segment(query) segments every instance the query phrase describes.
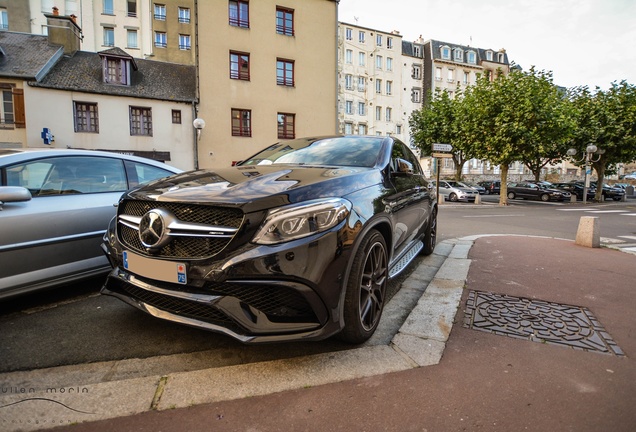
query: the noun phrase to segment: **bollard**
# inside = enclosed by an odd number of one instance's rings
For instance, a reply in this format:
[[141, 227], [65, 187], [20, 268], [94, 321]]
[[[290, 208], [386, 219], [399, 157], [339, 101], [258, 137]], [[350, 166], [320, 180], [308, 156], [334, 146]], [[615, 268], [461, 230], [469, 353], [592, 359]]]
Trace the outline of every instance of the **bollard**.
[[575, 203], [577, 202], [577, 198], [576, 194], [572, 193], [570, 199], [571, 203]]
[[478, 193], [475, 198], [475, 204], [481, 204], [481, 195]]
[[440, 193], [437, 197], [438, 205], [440, 205], [444, 203], [445, 202], [445, 198], [443, 194]]
[[582, 216], [580, 220], [576, 236], [575, 244], [582, 246], [596, 248], [600, 248], [600, 242], [599, 217]]

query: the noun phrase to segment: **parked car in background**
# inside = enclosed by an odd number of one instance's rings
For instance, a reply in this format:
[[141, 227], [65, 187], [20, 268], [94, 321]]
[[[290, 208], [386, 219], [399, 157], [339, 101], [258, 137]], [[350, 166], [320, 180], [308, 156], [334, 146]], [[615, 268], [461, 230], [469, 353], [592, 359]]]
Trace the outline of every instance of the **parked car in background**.
[[[561, 182], [557, 183], [553, 183], [553, 187], [557, 189], [569, 192], [571, 194], [576, 196], [578, 200], [583, 200], [584, 188], [583, 184], [567, 182]], [[588, 188], [587, 195], [587, 200], [593, 200], [596, 192], [595, 188], [591, 187], [592, 188]]]
[[482, 195], [486, 193], [486, 189], [482, 186], [476, 183], [468, 182], [460, 182], [467, 187], [473, 188], [474, 189], [478, 191], [480, 195]]
[[443, 199], [453, 202], [461, 201], [470, 202], [474, 202], [479, 192], [472, 188], [467, 186], [460, 182], [448, 180], [449, 181], [441, 180], [439, 183], [439, 194], [445, 198]]
[[32, 150], [14, 150], [2, 149], [0, 153], [0, 262], [0, 298], [12, 296], [75, 281], [84, 278], [107, 273], [110, 267], [100, 248], [103, 236], [110, 220], [116, 213], [114, 205], [125, 190], [154, 179], [181, 172], [181, 170], [153, 160], [113, 153], [84, 150], [50, 149]]
[[103, 246], [113, 266], [102, 292], [160, 318], [220, 333], [245, 343], [323, 339], [336, 334], [349, 343], [362, 343], [375, 332], [385, 305], [387, 280], [399, 274], [417, 254], [432, 254], [436, 240], [437, 203], [434, 190], [424, 176], [418, 159], [404, 143], [391, 137], [335, 136], [288, 140], [272, 145], [234, 166], [181, 174], [128, 191], [119, 201], [117, 217], [112, 220]]
[[570, 200], [571, 194], [565, 191], [546, 187], [547, 186], [529, 182], [512, 182], [507, 184], [507, 195], [508, 199], [514, 199], [518, 198], [527, 199], [539, 199], [542, 201], [546, 202], [551, 200], [558, 201]]
[[[625, 194], [625, 190], [615, 187], [610, 186], [604, 183], [603, 185], [602, 194], [604, 200], [611, 200], [618, 201], [622, 200]], [[594, 189], [596, 194], [597, 182], [593, 181], [594, 182], [590, 182], [590, 187]], [[582, 186], [585, 184], [577, 181], [576, 183]]]
[[485, 189], [485, 193], [488, 194], [499, 194], [500, 192], [501, 181], [483, 181], [478, 183], [480, 185], [484, 187]]

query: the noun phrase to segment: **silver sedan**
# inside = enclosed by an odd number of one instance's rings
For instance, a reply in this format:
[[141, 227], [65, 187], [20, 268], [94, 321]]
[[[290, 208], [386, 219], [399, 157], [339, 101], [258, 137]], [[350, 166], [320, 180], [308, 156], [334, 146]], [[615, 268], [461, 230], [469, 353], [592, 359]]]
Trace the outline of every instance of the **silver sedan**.
[[26, 150], [0, 149], [0, 298], [7, 297], [107, 273], [110, 266], [99, 246], [109, 222], [116, 212], [114, 205], [124, 191], [136, 185], [177, 173], [181, 170], [154, 160], [114, 153], [85, 150], [56, 149]]

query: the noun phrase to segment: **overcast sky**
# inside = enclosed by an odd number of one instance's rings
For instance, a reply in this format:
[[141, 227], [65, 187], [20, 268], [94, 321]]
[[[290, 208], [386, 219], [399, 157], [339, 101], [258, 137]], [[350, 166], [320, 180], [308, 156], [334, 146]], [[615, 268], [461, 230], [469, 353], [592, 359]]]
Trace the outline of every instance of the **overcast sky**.
[[636, 86], [636, 0], [340, 0], [339, 21], [355, 24], [384, 32], [399, 31], [405, 40], [414, 42], [421, 34], [425, 41], [429, 39], [496, 50], [505, 48], [510, 59], [527, 71], [532, 65], [539, 70], [552, 71], [555, 84], [566, 87], [586, 86], [607, 89], [613, 81], [625, 80]]

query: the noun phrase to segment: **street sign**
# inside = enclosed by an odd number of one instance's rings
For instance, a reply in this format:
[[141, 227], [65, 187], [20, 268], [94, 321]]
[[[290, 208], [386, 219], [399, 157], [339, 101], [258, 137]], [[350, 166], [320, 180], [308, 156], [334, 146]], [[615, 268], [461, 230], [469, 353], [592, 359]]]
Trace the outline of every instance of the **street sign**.
[[432, 157], [439, 158], [452, 158], [453, 155], [450, 153], [434, 153], [433, 152]]
[[432, 151], [447, 152], [453, 151], [452, 150], [452, 145], [448, 144], [437, 143], [433, 143], [432, 147]]

